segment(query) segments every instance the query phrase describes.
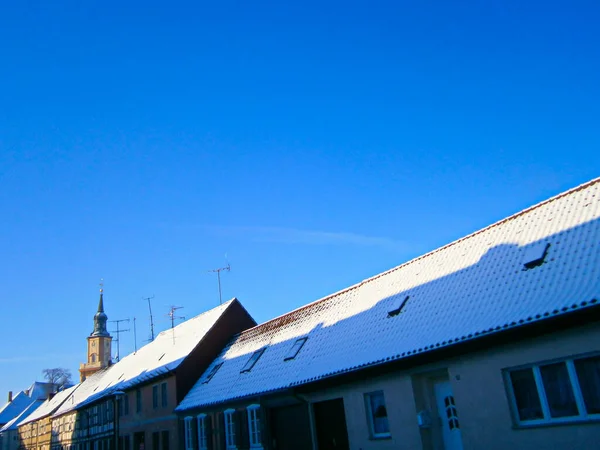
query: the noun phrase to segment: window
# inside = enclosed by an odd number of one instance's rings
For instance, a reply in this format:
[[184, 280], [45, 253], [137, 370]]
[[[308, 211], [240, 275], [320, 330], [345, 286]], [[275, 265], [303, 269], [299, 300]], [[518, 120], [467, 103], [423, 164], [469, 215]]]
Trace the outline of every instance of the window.
[[254, 404], [247, 407], [248, 417], [248, 424], [250, 447], [253, 448], [258, 448], [262, 449], [261, 440], [260, 417], [260, 405]]
[[522, 425], [530, 425], [600, 418], [600, 356], [569, 359], [562, 361], [535, 365], [530, 367], [508, 370], [506, 379], [511, 403], [513, 409], [516, 422]]
[[121, 398], [117, 400], [118, 402], [118, 409], [119, 417], [130, 414], [129, 413], [129, 399], [127, 394], [124, 394]]
[[184, 429], [185, 449], [188, 450], [193, 450], [193, 434], [192, 421], [192, 417], [185, 417], [184, 422]]
[[367, 417], [371, 438], [383, 438], [390, 437], [390, 431], [386, 406], [383, 391], [379, 391], [366, 394], [365, 395]]
[[393, 298], [393, 300], [388, 309], [388, 317], [396, 316], [396, 315], [400, 314], [405, 306], [409, 299], [409, 296], [407, 296], [403, 299], [397, 296]]
[[160, 450], [160, 432], [153, 432], [152, 435], [152, 450]]
[[265, 351], [265, 348], [262, 348], [262, 349], [255, 351], [250, 358], [243, 368], [240, 372], [241, 373], [249, 372], [254, 366]]
[[287, 361], [295, 358], [307, 340], [307, 337], [303, 337], [296, 340], [292, 347], [284, 359], [284, 361]]
[[167, 430], [165, 430], [161, 432], [162, 450], [169, 450], [170, 439], [169, 438], [169, 431]]
[[203, 382], [203, 384], [205, 384], [209, 382], [214, 376], [223, 364], [223, 362], [220, 362], [212, 367], [210, 371]]
[[167, 383], [165, 382], [164, 381], [161, 385], [161, 401], [162, 407], [167, 407], [168, 402], [167, 399]]
[[137, 389], [136, 392], [136, 413], [140, 413], [142, 410], [142, 394], [141, 389]]
[[201, 414], [197, 416], [198, 440], [199, 450], [207, 450], [208, 448], [207, 423], [207, 418], [206, 414]]
[[153, 408], [158, 408], [158, 403], [159, 387], [158, 385], [154, 385], [152, 388], [153, 394]]
[[224, 424], [225, 428], [226, 448], [229, 449], [236, 449], [235, 440], [235, 426], [234, 417], [235, 409], [229, 409], [224, 411]]

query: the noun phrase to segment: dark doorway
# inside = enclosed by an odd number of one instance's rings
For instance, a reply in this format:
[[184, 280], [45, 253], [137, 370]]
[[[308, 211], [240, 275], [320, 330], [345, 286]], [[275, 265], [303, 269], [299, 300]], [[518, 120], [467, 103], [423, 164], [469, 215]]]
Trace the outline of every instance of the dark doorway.
[[269, 409], [271, 431], [271, 442], [273, 450], [309, 450], [313, 448], [312, 443], [310, 427], [309, 411], [307, 404], [300, 404], [296, 405]]
[[349, 450], [349, 445], [343, 399], [339, 398], [337, 399], [314, 403], [313, 407], [318, 446], [319, 450]]
[[134, 433], [134, 446], [133, 450], [146, 450], [145, 447], [145, 433], [143, 432], [138, 432]]

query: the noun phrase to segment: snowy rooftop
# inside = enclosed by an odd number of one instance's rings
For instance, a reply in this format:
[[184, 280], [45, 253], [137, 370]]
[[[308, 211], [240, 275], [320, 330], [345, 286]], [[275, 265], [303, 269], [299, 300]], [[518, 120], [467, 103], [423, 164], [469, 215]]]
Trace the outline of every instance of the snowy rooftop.
[[5, 404], [0, 410], [0, 424], [4, 424], [10, 421], [15, 417], [22, 413], [33, 401], [28, 395], [25, 391], [20, 391], [12, 400], [11, 402]]
[[128, 355], [108, 368], [98, 372], [87, 378], [67, 401], [53, 415], [58, 416], [79, 407], [109, 395], [118, 390], [123, 391], [131, 388], [139, 384], [175, 370], [179, 365], [198, 344], [223, 314], [238, 299], [233, 299], [221, 305], [184, 322], [171, 329], [159, 333], [155, 340], [149, 343], [134, 353]]
[[53, 413], [71, 394], [77, 390], [80, 385], [79, 384], [59, 392], [52, 398], [43, 402], [39, 407], [24, 419], [17, 423], [17, 426], [21, 426], [28, 423], [45, 417]]
[[[468, 236], [351, 287], [241, 333], [232, 340], [183, 400], [177, 411], [209, 405], [287, 388], [341, 373], [406, 357], [549, 317], [597, 304], [600, 294], [600, 179], [596, 179], [523, 211]], [[266, 349], [249, 370], [248, 363], [254, 353]]]
[[41, 399], [35, 399], [17, 416], [7, 423], [0, 429], [0, 433], [7, 432], [5, 431], [13, 430], [17, 429], [17, 424], [24, 420], [31, 414], [40, 406], [45, 402]]

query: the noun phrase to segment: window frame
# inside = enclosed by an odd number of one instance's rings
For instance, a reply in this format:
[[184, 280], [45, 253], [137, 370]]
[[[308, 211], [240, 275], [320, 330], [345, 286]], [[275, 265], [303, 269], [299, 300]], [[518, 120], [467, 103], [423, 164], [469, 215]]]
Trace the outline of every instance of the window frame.
[[266, 347], [262, 347], [254, 352], [252, 354], [243, 367], [240, 372], [241, 373], [246, 373], [251, 371], [255, 366], [265, 352], [266, 351]]
[[197, 423], [197, 430], [198, 446], [199, 450], [208, 450], [208, 431], [206, 427], [206, 420], [207, 414], [202, 413], [197, 415], [196, 419]]
[[[568, 357], [549, 360], [513, 367], [503, 369], [503, 376], [505, 385], [505, 389], [514, 426], [518, 428], [528, 428], [561, 424], [588, 422], [600, 421], [600, 413], [588, 413], [575, 366], [575, 361], [598, 357], [600, 353], [591, 353], [576, 355]], [[558, 417], [552, 417], [540, 369], [541, 367], [561, 363], [566, 365], [569, 380], [578, 414], [574, 416]], [[531, 369], [535, 383], [543, 418], [539, 419], [521, 420], [520, 418], [513, 385], [510, 375], [514, 371]]]
[[300, 352], [306, 343], [308, 339], [308, 336], [297, 338], [291, 348], [288, 352], [284, 358], [284, 361], [294, 360]]
[[192, 450], [194, 449], [193, 442], [193, 434], [192, 419], [194, 419], [190, 416], [186, 416], [184, 419], [184, 445], [186, 450]]
[[255, 449], [263, 449], [261, 437], [261, 428], [260, 405], [258, 404], [252, 404], [247, 407], [248, 427], [248, 432], [250, 448]]
[[159, 384], [154, 384], [152, 387], [152, 399], [153, 409], [157, 409], [159, 405]]
[[[369, 431], [370, 438], [374, 440], [383, 439], [391, 439], [391, 427], [389, 421], [389, 416], [387, 413], [387, 408], [384, 391], [382, 390], [372, 391], [364, 394], [365, 409]], [[376, 395], [381, 395], [383, 399], [383, 405], [386, 410], [386, 415], [388, 426], [388, 432], [375, 432], [374, 414], [376, 413], [372, 409], [371, 402], [371, 398]]]
[[224, 411], [225, 442], [225, 448], [228, 450], [237, 450], [236, 439], [235, 419], [234, 415], [236, 411], [235, 409], [228, 409]]
[[161, 407], [165, 408], [168, 407], [168, 386], [167, 382], [162, 382], [160, 385], [160, 392], [161, 402], [160, 400]]

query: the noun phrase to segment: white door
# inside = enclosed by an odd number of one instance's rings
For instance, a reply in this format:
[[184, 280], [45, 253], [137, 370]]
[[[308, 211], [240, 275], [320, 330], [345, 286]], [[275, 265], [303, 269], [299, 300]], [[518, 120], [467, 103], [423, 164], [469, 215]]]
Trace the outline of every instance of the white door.
[[463, 448], [459, 421], [454, 398], [449, 381], [442, 381], [434, 384], [434, 389], [438, 412], [441, 420], [442, 432], [445, 450], [462, 450]]

